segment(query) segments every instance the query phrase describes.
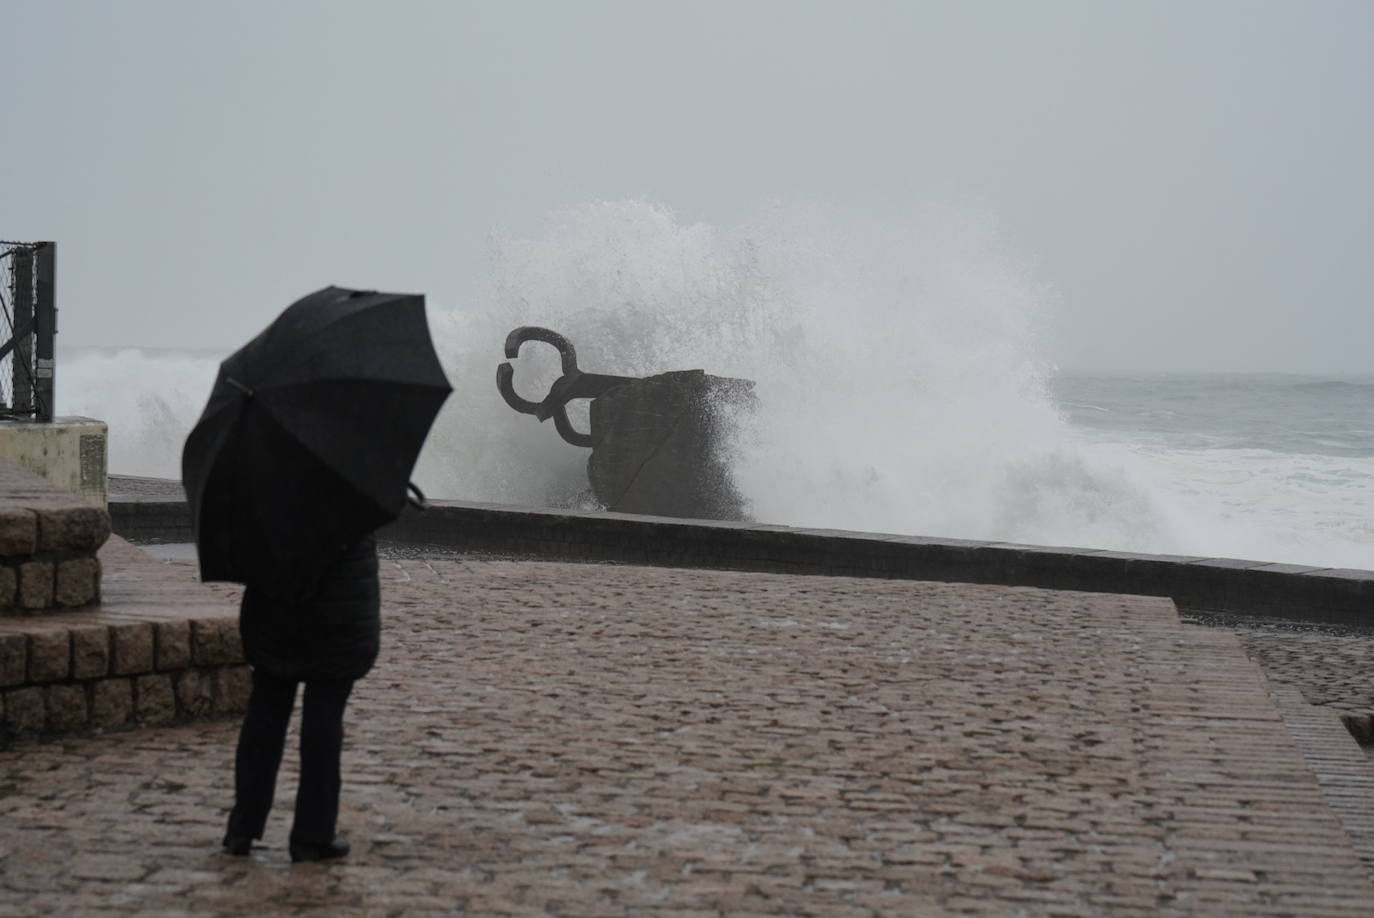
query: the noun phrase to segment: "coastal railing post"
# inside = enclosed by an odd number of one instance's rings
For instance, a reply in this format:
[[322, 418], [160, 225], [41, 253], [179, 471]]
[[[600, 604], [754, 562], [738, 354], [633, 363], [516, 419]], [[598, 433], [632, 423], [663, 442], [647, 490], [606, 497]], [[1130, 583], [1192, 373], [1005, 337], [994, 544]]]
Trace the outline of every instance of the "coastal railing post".
[[0, 343], [0, 360], [9, 359], [9, 370], [0, 379], [0, 412], [7, 418], [51, 422], [54, 415], [54, 385], [56, 317], [55, 294], [55, 242], [49, 241], [32, 243], [0, 241], [0, 257], [9, 273], [9, 301], [0, 293], [9, 338]]
[[12, 263], [12, 281], [11, 290], [13, 313], [10, 329], [14, 343], [11, 360], [11, 407], [15, 414], [27, 414], [32, 408], [31, 376], [32, 372], [30, 338], [33, 316], [33, 253], [30, 248], [15, 248], [11, 253]]
[[54, 416], [55, 374], [54, 343], [57, 330], [55, 296], [55, 241], [38, 243], [36, 250], [36, 286], [34, 325], [36, 333], [33, 390], [36, 403], [36, 421], [51, 422]]
[[33, 285], [33, 265], [34, 259], [32, 250], [22, 249], [14, 253], [12, 297], [13, 301], [12, 332], [15, 344], [12, 354], [11, 366], [12, 384], [12, 408], [16, 414], [28, 414], [33, 408], [31, 379], [32, 371], [32, 353], [30, 332], [32, 324], [34, 308]]

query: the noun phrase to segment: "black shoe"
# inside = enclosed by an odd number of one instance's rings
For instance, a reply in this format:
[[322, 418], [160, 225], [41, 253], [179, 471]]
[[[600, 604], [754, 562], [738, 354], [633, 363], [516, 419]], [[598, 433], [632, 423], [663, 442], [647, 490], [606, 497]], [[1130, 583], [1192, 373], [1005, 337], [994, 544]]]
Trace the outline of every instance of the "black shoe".
[[314, 844], [292, 841], [288, 844], [292, 862], [306, 862], [342, 858], [350, 852], [350, 844], [345, 837], [336, 835], [332, 841], [321, 844]]
[[251, 849], [253, 840], [248, 837], [234, 835], [230, 834], [225, 836], [222, 843], [225, 853], [235, 856], [249, 856]]

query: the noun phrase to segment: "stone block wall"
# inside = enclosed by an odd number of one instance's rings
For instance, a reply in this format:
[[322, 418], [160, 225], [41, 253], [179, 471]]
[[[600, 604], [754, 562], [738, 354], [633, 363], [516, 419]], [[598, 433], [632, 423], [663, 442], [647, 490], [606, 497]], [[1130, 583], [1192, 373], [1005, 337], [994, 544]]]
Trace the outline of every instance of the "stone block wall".
[[43, 613], [55, 609], [89, 606], [100, 600], [100, 564], [96, 553], [112, 532], [108, 511], [88, 504], [79, 496], [62, 491], [35, 474], [11, 462], [0, 459], [0, 573], [0, 615]]
[[62, 619], [22, 620], [28, 629], [20, 630], [16, 621], [0, 631], [0, 748], [12, 740], [136, 725], [159, 725], [218, 714], [237, 714], [245, 709], [251, 683], [249, 668], [244, 664], [237, 619], [231, 616], [185, 620], [147, 621], [83, 621], [72, 615]]

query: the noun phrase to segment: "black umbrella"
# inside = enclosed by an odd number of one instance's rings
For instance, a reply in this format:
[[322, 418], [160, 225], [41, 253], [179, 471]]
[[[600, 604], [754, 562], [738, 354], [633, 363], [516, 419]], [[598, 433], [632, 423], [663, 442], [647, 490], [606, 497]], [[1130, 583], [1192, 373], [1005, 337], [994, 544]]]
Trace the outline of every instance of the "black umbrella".
[[183, 482], [191, 509], [203, 580], [253, 583], [293, 593], [313, 586], [327, 563], [344, 547], [398, 517], [406, 502], [408, 478], [434, 419], [451, 389], [430, 340], [422, 295], [390, 294], [328, 287], [290, 305], [267, 329], [223, 362], [204, 413], [188, 437], [183, 451]]

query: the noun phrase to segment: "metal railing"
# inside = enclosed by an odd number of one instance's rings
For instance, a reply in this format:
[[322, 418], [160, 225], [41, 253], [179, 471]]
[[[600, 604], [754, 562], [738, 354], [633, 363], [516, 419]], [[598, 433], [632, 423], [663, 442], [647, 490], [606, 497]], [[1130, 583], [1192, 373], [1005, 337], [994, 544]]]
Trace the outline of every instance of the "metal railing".
[[50, 241], [29, 243], [0, 241], [0, 419], [28, 419], [51, 422], [53, 416], [56, 316], [54, 293], [56, 243]]

